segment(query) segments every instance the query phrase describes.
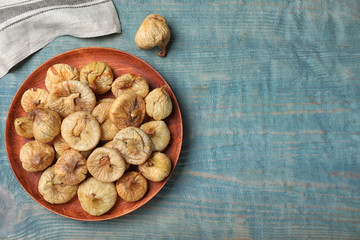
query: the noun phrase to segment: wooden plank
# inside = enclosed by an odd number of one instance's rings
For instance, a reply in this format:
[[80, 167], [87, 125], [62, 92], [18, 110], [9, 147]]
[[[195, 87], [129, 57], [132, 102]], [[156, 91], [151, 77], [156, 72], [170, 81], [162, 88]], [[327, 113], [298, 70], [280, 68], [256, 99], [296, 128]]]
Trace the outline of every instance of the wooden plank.
[[[0, 80], [0, 137], [3, 139], [7, 110], [16, 91], [24, 79], [40, 64], [51, 57], [74, 48], [90, 46], [112, 47], [134, 54], [149, 63], [166, 79], [178, 99], [184, 123], [184, 140], [180, 159], [172, 177], [156, 197], [135, 212], [114, 220], [93, 223], [75, 221], [56, 215], [41, 207], [24, 192], [11, 172], [5, 153], [3, 141], [0, 146], [0, 166], [2, 170], [0, 177], [0, 238], [7, 239], [217, 239], [358, 239], [360, 235], [360, 132], [359, 113], [360, 86], [359, 1], [263, 1], [259, 0], [241, 1], [126, 1], [114, 0], [122, 25], [123, 33], [99, 38], [79, 39], [68, 36], [61, 37], [19, 64]], [[135, 45], [134, 36], [142, 20], [150, 13], [157, 13], [166, 17], [172, 32], [172, 38], [166, 58], [156, 57], [157, 50], [141, 51]]]

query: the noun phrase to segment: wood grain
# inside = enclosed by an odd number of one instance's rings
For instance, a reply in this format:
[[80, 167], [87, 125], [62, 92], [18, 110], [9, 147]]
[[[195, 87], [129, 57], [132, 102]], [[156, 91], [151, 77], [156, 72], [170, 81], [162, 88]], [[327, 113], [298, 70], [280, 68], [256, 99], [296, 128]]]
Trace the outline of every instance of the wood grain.
[[[32, 200], [17, 182], [11, 170], [2, 143], [0, 159], [0, 214], [7, 219], [1, 222], [0, 237], [6, 239], [239, 239], [359, 239], [360, 233], [360, 160], [360, 80], [359, 1], [308, 0], [296, 1], [274, 0], [175, 1], [171, 0], [157, 1], [135, 1], [114, 0], [122, 25], [122, 34], [90, 39], [80, 39], [68, 36], [59, 38], [20, 64], [0, 80], [0, 120], [3, 127], [0, 132], [3, 138], [7, 110], [16, 91], [25, 78], [44, 61], [70, 49], [89, 46], [105, 46], [123, 50], [139, 57], [155, 68], [168, 82], [180, 105], [184, 128], [184, 139], [179, 161], [171, 177], [162, 190], [149, 202], [135, 211], [119, 218], [100, 222], [79, 222], [51, 213]], [[157, 50], [139, 51], [133, 39], [143, 19], [151, 13], [161, 14], [167, 21], [172, 33], [166, 58], [156, 57]]]

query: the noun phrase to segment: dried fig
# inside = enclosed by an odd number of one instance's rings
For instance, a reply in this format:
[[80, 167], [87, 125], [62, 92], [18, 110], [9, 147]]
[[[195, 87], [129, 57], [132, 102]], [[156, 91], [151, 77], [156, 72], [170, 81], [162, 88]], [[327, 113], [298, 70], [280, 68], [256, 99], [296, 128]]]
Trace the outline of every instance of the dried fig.
[[15, 119], [14, 123], [15, 129], [18, 135], [22, 137], [28, 138], [32, 138], [34, 137], [33, 132], [33, 120], [31, 117], [27, 116], [23, 117], [20, 117]]
[[140, 172], [136, 172], [132, 171], [124, 174], [116, 183], [116, 189], [119, 196], [123, 199], [128, 202], [135, 202], [143, 198], [147, 190], [148, 186], [146, 179], [142, 176]]
[[74, 68], [67, 64], [59, 63], [61, 64], [56, 64], [52, 66], [48, 69], [47, 74], [45, 80], [45, 84], [46, 88], [50, 91], [58, 84], [64, 81], [71, 80], [79, 80], [79, 74], [76, 68]]
[[145, 102], [141, 97], [134, 93], [129, 92], [121, 95], [117, 97], [111, 106], [109, 114], [110, 115], [110, 119], [117, 128], [122, 129], [131, 126], [139, 127], [142, 122], [145, 116]]
[[133, 74], [127, 73], [115, 79], [115, 80], [112, 84], [111, 88], [112, 92], [116, 97], [128, 92], [133, 92], [140, 96], [142, 98], [144, 98], [149, 92], [149, 86], [145, 78], [139, 76], [135, 74]]
[[33, 118], [33, 133], [35, 140], [36, 140], [43, 143], [47, 143], [53, 140], [60, 132], [61, 122], [61, 118], [58, 113], [52, 110], [44, 108], [45, 109], [38, 108], [34, 108], [36, 109], [31, 110], [29, 114], [29, 116]]
[[79, 152], [72, 149], [64, 152], [62, 154], [57, 161], [54, 166], [54, 171], [57, 177], [62, 183], [70, 185], [74, 185], [78, 184], [86, 178], [87, 170], [86, 164], [86, 160]]
[[82, 111], [78, 111], [71, 114], [62, 121], [61, 128], [61, 134], [63, 138], [70, 147], [78, 151], [87, 151], [95, 148], [99, 141], [100, 140], [101, 132], [100, 126], [96, 119], [90, 114], [86, 112]]
[[104, 147], [99, 147], [92, 152], [87, 160], [87, 166], [88, 170], [92, 176], [99, 180], [103, 182], [113, 182], [120, 178], [124, 174], [125, 170], [125, 161], [121, 155], [116, 149]]
[[33, 87], [35, 88], [31, 88], [24, 92], [21, 99], [21, 105], [23, 108], [25, 112], [30, 112], [32, 109], [37, 108], [42, 108], [47, 107], [46, 103], [48, 95], [49, 94], [47, 90]]
[[90, 214], [94, 216], [98, 216], [102, 215], [110, 210], [115, 204], [117, 198], [117, 194], [115, 184], [111, 182], [106, 183], [98, 180], [93, 177], [91, 177], [82, 183], [81, 183], [78, 189], [78, 198], [82, 208]]
[[55, 156], [55, 152], [52, 146], [48, 144], [42, 143], [39, 142], [35, 140], [36, 141], [30, 141], [21, 147], [19, 157], [23, 167], [26, 171], [32, 172], [36, 172], [41, 171], [45, 169], [51, 165], [53, 161]]
[[84, 83], [90, 87], [94, 92], [96, 94], [103, 94], [105, 93], [111, 89], [111, 85], [113, 81], [113, 75], [112, 71], [108, 65], [106, 63], [97, 61], [98, 62], [93, 62], [88, 64], [81, 69], [80, 74], [80, 81]]
[[96, 105], [96, 98], [93, 92], [88, 86], [83, 83], [79, 81], [69, 80], [70, 81], [65, 81], [58, 84], [52, 89], [49, 95], [48, 100], [48, 105], [50, 109], [54, 110], [59, 113], [63, 117], [65, 117], [72, 113], [76, 111], [85, 111], [90, 113]]
[[145, 98], [146, 108], [146, 112], [148, 115], [156, 120], [160, 120], [164, 119], [170, 115], [172, 111], [172, 103], [171, 99], [169, 95], [165, 90], [166, 86], [164, 85], [163, 87], [152, 90]]
[[38, 183], [38, 189], [40, 193], [46, 201], [52, 204], [62, 204], [67, 202], [71, 200], [77, 193], [78, 185], [68, 185], [60, 182], [57, 178], [54, 172], [54, 166], [51, 166], [44, 171], [41, 176]]
[[166, 148], [169, 143], [170, 139], [170, 132], [165, 122], [163, 121], [151, 121], [141, 125], [140, 128], [142, 130], [149, 136], [153, 144], [153, 150], [156, 151], [162, 151]]
[[147, 160], [150, 155], [152, 151], [152, 144], [151, 140], [147, 134], [139, 128], [133, 127], [129, 127], [119, 131], [119, 132], [114, 138], [113, 142], [114, 146], [113, 147], [119, 150], [126, 162], [131, 164], [138, 165], [143, 163]]
[[150, 49], [155, 47], [159, 47], [162, 51], [157, 54], [158, 56], [163, 57], [166, 55], [166, 48], [169, 41], [171, 33], [166, 21], [165, 18], [157, 14], [151, 14], [144, 19], [137, 32], [135, 37], [135, 41], [137, 45], [140, 49]]
[[139, 169], [143, 176], [149, 180], [154, 182], [158, 182], [162, 181], [170, 174], [172, 165], [170, 160], [166, 155], [166, 154], [159, 152], [155, 152], [146, 162], [138, 166]]

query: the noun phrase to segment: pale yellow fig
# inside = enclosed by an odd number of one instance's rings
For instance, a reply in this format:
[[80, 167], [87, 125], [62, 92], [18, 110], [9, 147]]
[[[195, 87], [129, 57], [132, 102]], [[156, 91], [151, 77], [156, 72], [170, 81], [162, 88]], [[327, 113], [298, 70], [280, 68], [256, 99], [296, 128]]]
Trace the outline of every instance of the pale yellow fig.
[[163, 57], [166, 55], [166, 48], [169, 41], [171, 33], [166, 21], [165, 18], [157, 14], [151, 14], [144, 19], [137, 32], [135, 37], [135, 41], [137, 45], [140, 49], [150, 49], [155, 47], [159, 47], [162, 51], [157, 54], [158, 56]]
[[23, 117], [20, 117], [15, 119], [14, 124], [15, 129], [17, 134], [22, 137], [28, 138], [32, 138], [34, 137], [33, 132], [33, 120], [31, 117], [27, 116]]
[[145, 97], [146, 109], [146, 113], [151, 117], [158, 121], [164, 119], [170, 115], [172, 111], [172, 107], [173, 108], [171, 99], [169, 95], [165, 90], [166, 86], [164, 85], [163, 87], [154, 89]]
[[41, 171], [45, 169], [51, 165], [53, 161], [55, 156], [55, 152], [52, 146], [48, 144], [42, 143], [39, 142], [35, 140], [36, 141], [30, 141], [21, 147], [19, 157], [23, 167], [26, 171], [32, 172], [36, 172]]
[[57, 112], [63, 117], [65, 117], [72, 113], [76, 111], [85, 111], [90, 113], [96, 105], [96, 97], [92, 90], [85, 84], [79, 81], [69, 80], [70, 81], [65, 81], [58, 84], [52, 89], [48, 97], [48, 107], [53, 110]]
[[57, 177], [62, 183], [70, 185], [74, 185], [78, 184], [83, 181], [86, 177], [87, 172], [86, 161], [86, 159], [77, 151], [72, 149], [64, 152], [62, 154], [56, 162], [54, 166], [54, 171]]
[[103, 94], [105, 93], [111, 89], [111, 85], [113, 81], [113, 75], [112, 71], [106, 63], [98, 61], [97, 62], [93, 62], [88, 64], [81, 69], [80, 74], [80, 81], [84, 83], [90, 87], [94, 92], [96, 94]]
[[142, 122], [145, 116], [145, 102], [141, 97], [134, 93], [128, 92], [117, 97], [111, 106], [109, 113], [110, 119], [117, 128], [122, 129], [131, 126], [139, 127]]
[[48, 91], [44, 89], [33, 87], [35, 88], [31, 88], [24, 92], [21, 99], [21, 105], [23, 108], [25, 112], [30, 112], [32, 109], [37, 108], [42, 108], [47, 107], [47, 103]]
[[[54, 148], [59, 157], [56, 158], [59, 158], [61, 154], [65, 151], [72, 149], [66, 142], [62, 137], [60, 133], [54, 140]], [[91, 154], [92, 150], [87, 150], [89, 151], [79, 151], [79, 153], [85, 158], [89, 158], [87, 157]]]
[[64, 81], [71, 80], [79, 80], [79, 74], [76, 68], [70, 66], [70, 65], [62, 63], [60, 63], [52, 66], [48, 69], [45, 80], [45, 84], [46, 88], [50, 91], [58, 84]]
[[99, 123], [101, 128], [101, 136], [100, 140], [103, 141], [107, 141], [112, 140], [119, 130], [112, 122], [110, 119], [110, 115], [109, 114], [112, 103], [110, 102], [101, 102], [94, 108], [91, 114], [94, 116]]
[[149, 86], [145, 78], [142, 77], [135, 74], [133, 74], [127, 73], [115, 79], [115, 80], [112, 85], [111, 89], [113, 94], [117, 97], [121, 95], [122, 94], [129, 92], [133, 92], [140, 96], [142, 98], [144, 98], [149, 92]]
[[91, 215], [95, 216], [99, 216], [104, 214], [110, 210], [115, 204], [117, 198], [117, 194], [115, 184], [111, 182], [104, 182], [100, 181], [93, 177], [88, 178], [88, 179], [81, 183], [78, 189], [78, 198], [82, 208]]
[[71, 114], [63, 119], [61, 126], [61, 134], [66, 143], [72, 148], [78, 151], [88, 151], [96, 147], [96, 146], [100, 140], [101, 133], [101, 129], [99, 124], [95, 118], [90, 114], [86, 112], [82, 111], [78, 111]]
[[116, 182], [116, 189], [119, 196], [123, 199], [128, 202], [134, 202], [138, 201], [143, 198], [146, 192], [148, 187], [147, 180], [142, 176], [140, 172], [131, 171], [126, 173]]
[[139, 128], [133, 127], [129, 127], [119, 131], [119, 132], [114, 138], [113, 142], [114, 146], [113, 147], [119, 150], [121, 154], [124, 158], [126, 162], [135, 165], [139, 165], [145, 162], [148, 158], [152, 152], [152, 144], [151, 140], [147, 134]]
[[54, 170], [54, 166], [51, 166], [44, 171], [41, 176], [38, 183], [38, 189], [40, 193], [46, 201], [52, 204], [62, 204], [70, 201], [77, 193], [78, 185], [68, 185], [60, 182], [55, 174]]
[[138, 166], [139, 169], [143, 176], [149, 180], [154, 182], [158, 182], [162, 181], [170, 174], [172, 165], [170, 160], [167, 156], [166, 154], [159, 152], [155, 152], [146, 162], [141, 165]]
[[61, 122], [61, 118], [58, 113], [52, 110], [44, 108], [45, 109], [38, 108], [34, 108], [36, 109], [31, 110], [29, 114], [29, 117], [33, 118], [33, 133], [35, 140], [36, 140], [43, 143], [47, 143], [53, 140], [60, 132]]
[[170, 132], [165, 122], [163, 121], [151, 121], [141, 125], [140, 128], [142, 130], [149, 136], [153, 144], [153, 151], [162, 151], [166, 148], [170, 141]]
[[124, 159], [121, 155], [116, 149], [104, 147], [99, 147], [92, 152], [87, 160], [87, 166], [88, 170], [92, 176], [99, 180], [103, 182], [113, 182], [120, 178], [124, 173], [126, 168]]

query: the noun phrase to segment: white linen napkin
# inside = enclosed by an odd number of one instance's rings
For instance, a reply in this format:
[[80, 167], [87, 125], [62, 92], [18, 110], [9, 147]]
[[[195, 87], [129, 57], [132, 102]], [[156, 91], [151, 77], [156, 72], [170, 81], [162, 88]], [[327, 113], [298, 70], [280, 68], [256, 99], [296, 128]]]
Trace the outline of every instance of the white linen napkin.
[[100, 36], [121, 32], [120, 22], [114, 5], [111, 0], [14, 0], [0, 0], [0, 79], [8, 72], [10, 68], [36, 51], [42, 48], [59, 36], [68, 35], [83, 38]]

